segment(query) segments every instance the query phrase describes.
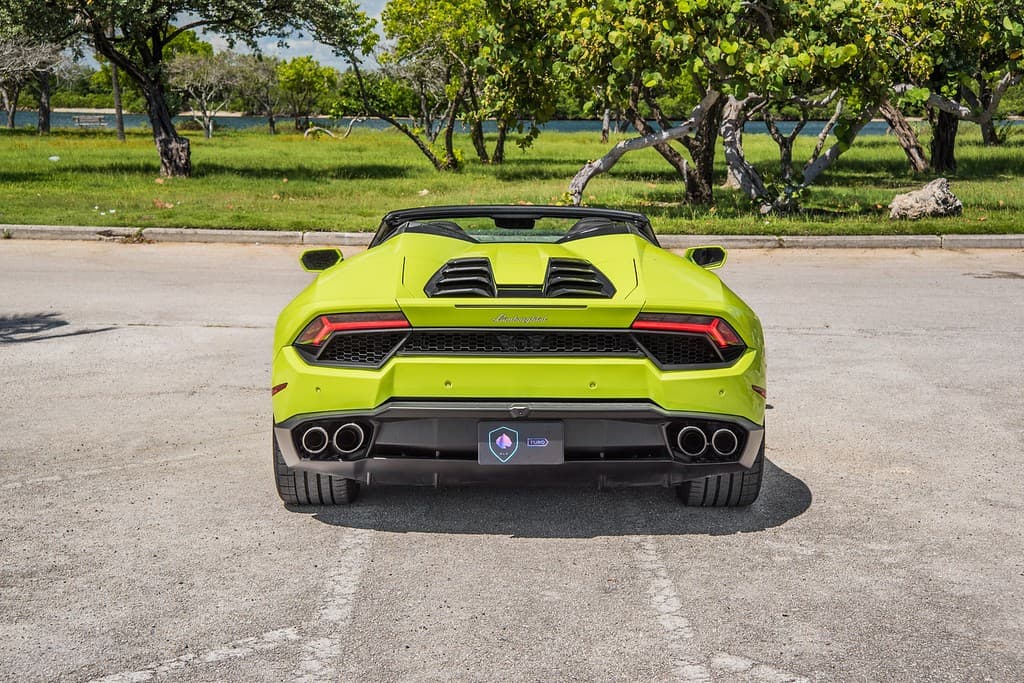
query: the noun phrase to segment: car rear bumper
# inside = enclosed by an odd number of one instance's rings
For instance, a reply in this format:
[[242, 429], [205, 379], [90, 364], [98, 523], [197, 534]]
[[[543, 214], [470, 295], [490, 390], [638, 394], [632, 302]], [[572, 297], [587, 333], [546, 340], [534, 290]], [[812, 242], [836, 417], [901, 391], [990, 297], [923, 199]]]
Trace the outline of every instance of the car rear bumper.
[[[275, 426], [275, 436], [288, 467], [355, 479], [370, 484], [438, 485], [507, 483], [511, 484], [624, 486], [673, 485], [710, 475], [747, 470], [752, 466], [763, 443], [763, 427], [741, 416], [669, 411], [645, 402], [558, 402], [528, 401], [391, 401], [371, 411], [342, 411], [295, 416]], [[555, 465], [480, 465], [477, 460], [477, 424], [481, 421], [501, 421], [511, 426], [527, 421], [560, 421], [564, 426], [565, 463]], [[677, 445], [678, 430], [687, 425], [697, 425], [708, 431], [725, 427], [741, 436], [736, 451], [725, 458], [709, 449], [706, 456], [688, 457]], [[315, 456], [303, 450], [301, 435], [310, 428], [320, 426], [329, 434], [344, 425], [355, 423], [365, 432], [365, 441], [350, 453], [339, 453], [332, 443]]]

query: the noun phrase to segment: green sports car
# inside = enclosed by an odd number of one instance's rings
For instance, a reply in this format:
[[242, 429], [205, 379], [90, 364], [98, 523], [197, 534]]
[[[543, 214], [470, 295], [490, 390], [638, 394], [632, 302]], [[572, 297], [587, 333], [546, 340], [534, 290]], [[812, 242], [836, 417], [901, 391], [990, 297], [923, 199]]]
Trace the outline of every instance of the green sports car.
[[763, 472], [766, 369], [762, 329], [757, 317], [711, 270], [725, 263], [722, 247], [696, 247], [679, 256], [661, 248], [647, 218], [638, 213], [589, 208], [530, 206], [454, 206], [402, 210], [386, 214], [367, 250], [345, 261], [338, 249], [315, 249], [302, 254], [303, 266], [320, 275], [281, 312], [275, 331], [272, 375], [274, 464], [278, 494], [289, 505], [350, 504], [363, 484], [446, 485], [472, 483], [639, 485], [674, 486], [685, 505], [726, 507], [750, 505], [759, 495]]

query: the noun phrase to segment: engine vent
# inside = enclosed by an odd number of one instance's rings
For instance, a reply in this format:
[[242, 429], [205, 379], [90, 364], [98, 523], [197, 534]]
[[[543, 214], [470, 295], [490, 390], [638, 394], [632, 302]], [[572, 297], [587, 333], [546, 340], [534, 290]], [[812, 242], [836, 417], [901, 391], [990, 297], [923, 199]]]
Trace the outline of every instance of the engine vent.
[[483, 258], [462, 258], [449, 261], [429, 280], [424, 289], [427, 296], [432, 297], [496, 297], [497, 291], [489, 259]]
[[579, 259], [551, 258], [548, 263], [543, 292], [544, 297], [579, 297], [612, 298], [615, 293], [615, 288], [605, 275], [587, 261]]

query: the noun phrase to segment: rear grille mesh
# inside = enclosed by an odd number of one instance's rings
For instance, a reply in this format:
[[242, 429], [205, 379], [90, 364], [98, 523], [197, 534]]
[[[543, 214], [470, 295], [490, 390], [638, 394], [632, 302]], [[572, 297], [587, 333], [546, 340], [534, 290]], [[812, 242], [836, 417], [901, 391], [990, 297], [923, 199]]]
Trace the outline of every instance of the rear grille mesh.
[[613, 332], [559, 331], [552, 332], [498, 331], [493, 332], [473, 331], [413, 332], [399, 354], [458, 355], [487, 354], [521, 354], [566, 355], [581, 354], [598, 356], [619, 355], [642, 355], [631, 335]]
[[368, 332], [360, 333], [334, 334], [316, 359], [320, 362], [365, 366], [380, 366], [406, 336], [407, 332]]
[[722, 359], [704, 336], [673, 334], [636, 334], [639, 343], [663, 366], [677, 366], [711, 364], [721, 363]]

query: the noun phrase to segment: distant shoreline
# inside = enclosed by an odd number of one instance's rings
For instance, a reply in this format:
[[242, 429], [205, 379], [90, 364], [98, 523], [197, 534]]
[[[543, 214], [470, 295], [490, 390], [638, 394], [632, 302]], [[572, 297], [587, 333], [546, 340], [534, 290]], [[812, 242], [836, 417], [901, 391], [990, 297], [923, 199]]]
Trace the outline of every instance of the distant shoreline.
[[[85, 114], [115, 115], [116, 111], [112, 108], [52, 108], [51, 112], [60, 113]], [[239, 118], [249, 116], [253, 118], [266, 118], [233, 111], [223, 111], [216, 114], [214, 118]], [[591, 122], [598, 121], [598, 119], [553, 119], [553, 121], [580, 122]], [[184, 117], [199, 116], [199, 112], [187, 111], [182, 111], [175, 116]], [[1008, 120], [1017, 121], [1024, 120], [1024, 116], [1010, 115], [1001, 118], [1001, 120]], [[906, 117], [909, 122], [926, 122], [926, 117]], [[124, 111], [124, 115], [146, 115], [146, 112], [136, 112]], [[293, 117], [286, 115], [277, 115], [276, 120], [289, 120]], [[321, 114], [310, 116], [311, 119], [331, 118]], [[872, 121], [883, 123], [884, 119], [875, 117]], [[345, 120], [352, 117], [340, 117]], [[27, 109], [23, 111], [36, 111]]]
[[[59, 108], [52, 108], [51, 111], [57, 113], [81, 114], [115, 115], [117, 111], [113, 108], [69, 108], [61, 107]], [[215, 117], [242, 117], [246, 115], [241, 112], [233, 112], [224, 111], [216, 113]], [[199, 116], [199, 112], [187, 111], [182, 111], [177, 116]], [[146, 112], [125, 111], [121, 112], [126, 115], [146, 115]], [[33, 110], [24, 110], [27, 111], [35, 111]]]

